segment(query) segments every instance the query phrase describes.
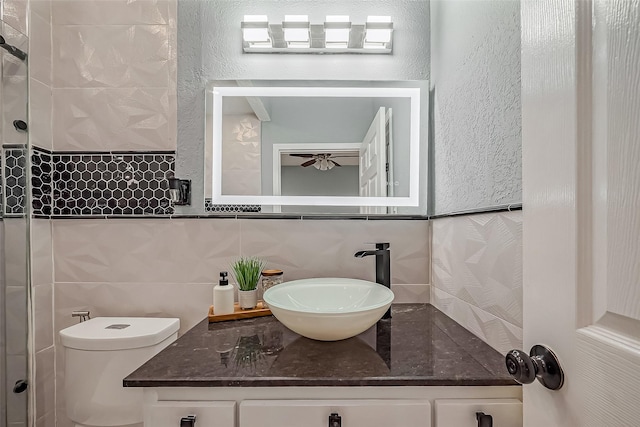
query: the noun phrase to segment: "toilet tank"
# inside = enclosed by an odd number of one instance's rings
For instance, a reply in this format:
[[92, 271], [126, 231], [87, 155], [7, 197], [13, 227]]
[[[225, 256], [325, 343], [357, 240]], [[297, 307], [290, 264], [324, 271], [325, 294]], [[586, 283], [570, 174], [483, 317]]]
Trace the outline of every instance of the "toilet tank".
[[61, 342], [65, 350], [65, 395], [67, 416], [77, 424], [89, 426], [121, 426], [143, 422], [143, 396], [141, 388], [124, 388], [121, 383], [123, 379], [176, 339], [180, 324], [179, 318], [146, 318], [100, 317], [83, 322], [60, 331]]

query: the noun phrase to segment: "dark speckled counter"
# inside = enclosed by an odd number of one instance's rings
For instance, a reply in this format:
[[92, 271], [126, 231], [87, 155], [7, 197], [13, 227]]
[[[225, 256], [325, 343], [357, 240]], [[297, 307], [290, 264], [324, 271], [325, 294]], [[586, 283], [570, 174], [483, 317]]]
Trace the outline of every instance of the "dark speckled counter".
[[206, 319], [199, 323], [175, 342], [124, 379], [124, 387], [251, 387], [296, 386], [492, 386], [517, 385], [506, 372], [503, 356], [431, 305], [419, 304], [393, 305], [391, 320], [384, 320], [357, 337], [337, 342], [319, 342], [302, 337], [289, 330], [272, 317], [209, 324]]

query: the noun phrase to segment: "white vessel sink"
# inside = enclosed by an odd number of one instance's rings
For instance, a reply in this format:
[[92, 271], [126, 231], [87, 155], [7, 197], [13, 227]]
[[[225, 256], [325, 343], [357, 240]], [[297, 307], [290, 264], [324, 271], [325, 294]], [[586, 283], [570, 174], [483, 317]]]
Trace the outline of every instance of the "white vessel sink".
[[285, 282], [269, 289], [264, 293], [264, 298], [275, 317], [288, 328], [305, 337], [323, 341], [334, 341], [349, 338], [362, 333], [377, 322], [385, 313], [395, 297], [391, 290], [377, 283], [362, 280], [342, 278], [314, 278]]

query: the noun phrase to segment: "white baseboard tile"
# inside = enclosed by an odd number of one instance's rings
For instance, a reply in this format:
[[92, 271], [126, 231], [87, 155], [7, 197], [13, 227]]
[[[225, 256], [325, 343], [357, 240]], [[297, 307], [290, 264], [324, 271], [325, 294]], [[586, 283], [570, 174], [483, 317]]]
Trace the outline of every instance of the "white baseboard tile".
[[432, 287], [431, 303], [437, 308], [502, 354], [506, 354], [509, 350], [522, 348], [522, 328], [514, 325], [464, 301], [437, 288]]
[[391, 288], [395, 296], [394, 303], [406, 304], [413, 303], [429, 303], [430, 301], [431, 286], [428, 284], [392, 284]]

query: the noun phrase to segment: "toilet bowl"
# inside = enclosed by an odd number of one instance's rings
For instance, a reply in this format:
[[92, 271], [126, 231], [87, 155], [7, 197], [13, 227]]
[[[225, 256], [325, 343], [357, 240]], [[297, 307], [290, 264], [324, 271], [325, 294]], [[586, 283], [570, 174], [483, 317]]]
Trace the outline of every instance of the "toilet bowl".
[[141, 388], [124, 388], [121, 383], [123, 379], [176, 339], [180, 323], [178, 318], [145, 318], [99, 317], [83, 322], [60, 331], [61, 342], [64, 348], [65, 360], [65, 393], [67, 416], [78, 426], [125, 426], [143, 422], [143, 396]]

